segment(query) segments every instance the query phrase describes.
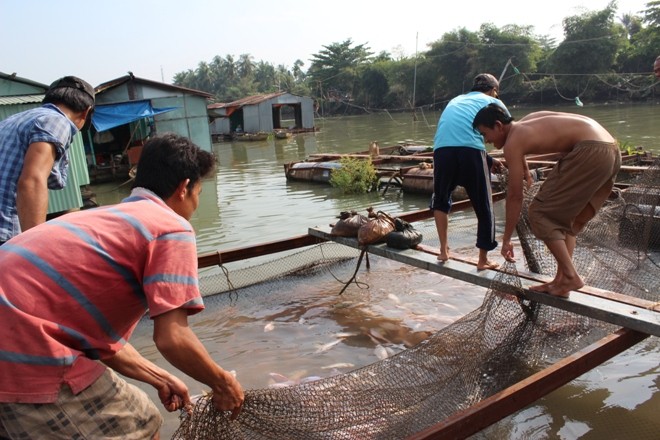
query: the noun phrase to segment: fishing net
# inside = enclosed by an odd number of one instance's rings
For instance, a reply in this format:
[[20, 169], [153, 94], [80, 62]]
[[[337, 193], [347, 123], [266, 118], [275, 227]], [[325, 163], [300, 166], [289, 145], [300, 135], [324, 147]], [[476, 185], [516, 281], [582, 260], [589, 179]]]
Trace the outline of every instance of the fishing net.
[[[214, 410], [209, 394], [199, 398], [174, 435], [175, 439], [379, 439], [406, 438], [442, 421], [455, 412], [465, 409], [613, 331], [617, 327], [589, 318], [525, 299], [515, 264], [506, 262], [487, 290], [481, 306], [414, 346], [383, 360], [349, 372], [287, 387], [246, 390], [244, 406], [239, 417], [232, 421], [228, 414]], [[579, 236], [574, 256], [575, 266], [587, 285], [623, 293], [641, 299], [657, 301], [660, 276], [657, 259], [660, 242], [660, 164], [655, 163], [625, 191], [616, 193]], [[241, 288], [258, 282], [270, 282], [277, 266], [279, 279], [304, 276], [313, 272], [334, 270], [339, 263], [355, 262], [359, 251], [334, 243], [325, 243], [275, 259], [271, 268], [265, 263], [208, 277], [205, 282], [209, 291], [241, 293]], [[529, 271], [554, 276], [555, 261], [542, 243], [534, 238], [527, 223], [526, 207], [540, 185], [536, 183], [527, 191], [521, 220], [517, 232]], [[450, 242], [474, 242], [474, 220], [468, 215], [451, 216]], [[434, 225], [432, 220], [413, 224], [424, 236], [424, 244], [431, 246], [438, 243]], [[460, 252], [460, 247], [453, 247], [452, 252]], [[312, 264], [310, 256], [317, 257]]]

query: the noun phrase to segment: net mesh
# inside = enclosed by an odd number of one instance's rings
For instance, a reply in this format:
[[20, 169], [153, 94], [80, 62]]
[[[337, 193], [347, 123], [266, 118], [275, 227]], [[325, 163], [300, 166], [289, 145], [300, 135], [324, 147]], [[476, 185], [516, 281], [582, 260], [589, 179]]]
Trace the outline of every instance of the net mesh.
[[[240, 417], [232, 421], [227, 413], [215, 411], [209, 394], [200, 398], [174, 434], [174, 439], [380, 439], [403, 438], [419, 432], [517, 382], [560, 358], [570, 354], [613, 331], [616, 327], [593, 319], [524, 299], [515, 264], [506, 262], [489, 287], [480, 307], [416, 345], [386, 359], [347, 373], [287, 387], [246, 390], [244, 405]], [[646, 300], [657, 301], [660, 273], [657, 260], [660, 241], [660, 217], [658, 207], [660, 188], [660, 164], [656, 162], [624, 192], [618, 192], [579, 235], [574, 257], [576, 268], [587, 285], [623, 293]], [[324, 243], [266, 262], [207, 277], [202, 280], [207, 292], [241, 294], [241, 288], [269, 280], [299, 278], [317, 271], [335, 273], [338, 266], [357, 259], [359, 251], [333, 243]], [[530, 233], [525, 207], [517, 232], [529, 271], [552, 276], [555, 271], [554, 260], [545, 247]], [[474, 222], [469, 215], [451, 216], [450, 241], [469, 243], [474, 240]], [[438, 244], [433, 220], [415, 223], [415, 227], [423, 233], [425, 245]], [[527, 190], [524, 206], [533, 198], [539, 183]]]

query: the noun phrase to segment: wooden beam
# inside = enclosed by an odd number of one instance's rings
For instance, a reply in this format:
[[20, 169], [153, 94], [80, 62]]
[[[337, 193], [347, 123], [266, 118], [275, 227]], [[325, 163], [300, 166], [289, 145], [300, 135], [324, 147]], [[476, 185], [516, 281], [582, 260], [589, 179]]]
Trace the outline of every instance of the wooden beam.
[[[621, 172], [634, 173], [642, 173], [648, 169], [648, 166], [642, 166], [622, 165], [620, 169]], [[556, 161], [532, 160], [528, 160], [528, 165], [533, 166], [542, 166], [553, 167], [556, 163]]]
[[[585, 286], [577, 290], [578, 291], [610, 300], [647, 309], [654, 307], [657, 303], [651, 301], [633, 297], [619, 293], [589, 286]], [[547, 282], [553, 278], [528, 271], [518, 270], [518, 276], [534, 282]], [[416, 250], [422, 251], [436, 256], [440, 254], [439, 249], [421, 244], [416, 247]], [[451, 259], [476, 266], [476, 261], [472, 261], [466, 258], [462, 258], [455, 255]]]
[[567, 357], [547, 368], [490, 397], [485, 399], [465, 410], [454, 414], [443, 421], [412, 436], [407, 440], [440, 440], [465, 438], [476, 433], [509, 415], [521, 409], [622, 352], [648, 337], [648, 335], [628, 329], [621, 329], [616, 332], [585, 348]]
[[[527, 299], [613, 324], [633, 329], [644, 333], [660, 336], [660, 313], [627, 303], [623, 304], [610, 299], [594, 296], [584, 292], [572, 291], [569, 298], [562, 298], [528, 289], [533, 284], [529, 279], [521, 278], [522, 293]], [[439, 263], [435, 255], [411, 249], [401, 250], [388, 247], [383, 244], [369, 246], [369, 253], [380, 256], [487, 288], [490, 287], [498, 272], [491, 270], [478, 271], [473, 265], [452, 259], [444, 263]], [[356, 248], [363, 249], [358, 244], [356, 238], [337, 237], [331, 234], [328, 228], [309, 228], [309, 234], [324, 240], [330, 240]]]
[[258, 244], [256, 245], [205, 254], [198, 256], [198, 267], [200, 268], [213, 266], [222, 264], [271, 254], [303, 247], [313, 245], [319, 243], [319, 239], [309, 235], [301, 235], [287, 239]]
[[[214, 266], [230, 262], [238, 261], [244, 259], [262, 256], [316, 244], [324, 240], [308, 235], [301, 235], [286, 239], [258, 244], [250, 246], [202, 254], [198, 256], [198, 268]], [[397, 216], [409, 222], [425, 220], [433, 217], [433, 213], [429, 208], [424, 210], [412, 211]], [[460, 211], [470, 209], [472, 206], [469, 200], [464, 200], [452, 204], [452, 211]], [[504, 198], [504, 193], [496, 193], [492, 195], [495, 202]]]

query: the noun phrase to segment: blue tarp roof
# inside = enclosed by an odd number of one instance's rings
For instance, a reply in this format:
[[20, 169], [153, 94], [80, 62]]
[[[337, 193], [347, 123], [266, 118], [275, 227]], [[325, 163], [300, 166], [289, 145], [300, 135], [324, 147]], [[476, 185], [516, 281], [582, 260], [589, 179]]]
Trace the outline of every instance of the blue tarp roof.
[[143, 100], [141, 101], [132, 101], [123, 103], [99, 105], [95, 106], [94, 112], [92, 115], [92, 123], [96, 130], [100, 132], [144, 118], [171, 111], [179, 107], [153, 108], [149, 100]]

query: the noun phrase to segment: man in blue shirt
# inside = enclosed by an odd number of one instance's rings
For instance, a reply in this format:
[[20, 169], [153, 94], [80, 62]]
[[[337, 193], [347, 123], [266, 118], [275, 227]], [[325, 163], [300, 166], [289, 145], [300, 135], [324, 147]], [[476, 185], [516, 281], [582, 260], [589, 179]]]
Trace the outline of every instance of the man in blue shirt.
[[434, 191], [430, 206], [433, 212], [440, 243], [440, 254], [437, 259], [442, 262], [449, 260], [448, 232], [448, 214], [451, 209], [452, 202], [451, 193], [459, 185], [464, 187], [471, 202], [478, 221], [476, 246], [479, 250], [477, 268], [481, 270], [497, 268], [498, 264], [488, 260], [488, 252], [496, 248], [495, 233], [495, 223], [492, 205], [492, 193], [490, 177], [490, 170], [494, 160], [487, 154], [483, 138], [471, 125], [478, 110], [494, 102], [506, 110], [505, 105], [498, 99], [499, 81], [492, 75], [483, 72], [475, 77], [472, 90], [451, 100], [441, 114], [434, 140]]
[[54, 82], [46, 92], [42, 106], [13, 115], [0, 122], [0, 155], [3, 159], [0, 165], [0, 245], [19, 233], [46, 221], [48, 202], [48, 189], [62, 189], [66, 184], [69, 160], [68, 151], [74, 135], [82, 128], [91, 114], [95, 101], [94, 88], [84, 80], [71, 76], [66, 76]]

